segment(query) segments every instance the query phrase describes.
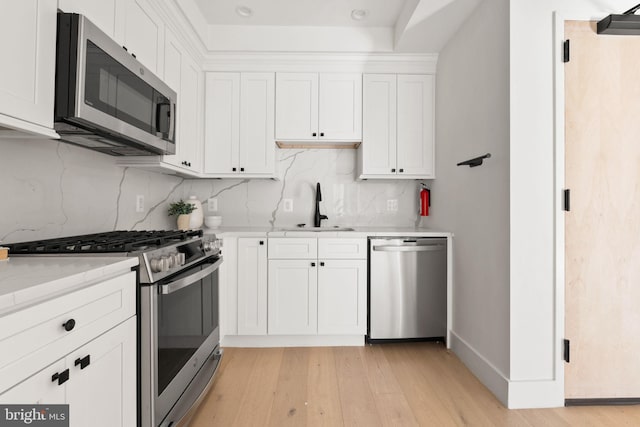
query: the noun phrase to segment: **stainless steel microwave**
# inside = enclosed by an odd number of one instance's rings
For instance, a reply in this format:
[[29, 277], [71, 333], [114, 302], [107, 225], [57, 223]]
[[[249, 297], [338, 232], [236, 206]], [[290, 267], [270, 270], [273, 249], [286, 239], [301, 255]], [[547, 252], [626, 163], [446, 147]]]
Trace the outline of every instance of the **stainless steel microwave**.
[[64, 141], [116, 156], [175, 154], [176, 150], [175, 126], [176, 120], [176, 93], [123, 48], [81, 14], [59, 13], [58, 18], [54, 127]]

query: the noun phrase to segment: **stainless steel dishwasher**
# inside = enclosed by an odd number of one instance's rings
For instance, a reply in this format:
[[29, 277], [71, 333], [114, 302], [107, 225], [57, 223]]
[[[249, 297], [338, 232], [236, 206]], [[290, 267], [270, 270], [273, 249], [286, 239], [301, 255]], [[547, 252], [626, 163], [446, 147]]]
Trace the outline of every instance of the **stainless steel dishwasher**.
[[437, 238], [390, 237], [390, 238], [369, 238], [369, 307], [368, 342], [380, 340], [442, 339], [446, 336], [447, 304], [447, 238]]

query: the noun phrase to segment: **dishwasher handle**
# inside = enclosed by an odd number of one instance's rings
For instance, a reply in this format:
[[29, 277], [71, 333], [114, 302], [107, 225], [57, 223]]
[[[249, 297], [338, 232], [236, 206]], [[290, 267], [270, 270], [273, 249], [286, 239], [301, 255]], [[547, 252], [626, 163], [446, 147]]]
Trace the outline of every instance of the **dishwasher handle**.
[[446, 249], [446, 245], [442, 244], [430, 244], [428, 245], [408, 245], [402, 246], [388, 245], [374, 246], [372, 247], [373, 251], [390, 252], [417, 252], [438, 251]]

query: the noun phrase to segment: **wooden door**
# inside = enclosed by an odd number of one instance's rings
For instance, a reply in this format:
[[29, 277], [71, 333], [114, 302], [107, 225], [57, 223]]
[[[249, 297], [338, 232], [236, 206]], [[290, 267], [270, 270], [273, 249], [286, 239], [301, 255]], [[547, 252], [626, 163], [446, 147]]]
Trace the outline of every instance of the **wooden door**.
[[565, 26], [565, 38], [570, 39], [571, 57], [565, 68], [566, 122], [565, 127], [566, 185], [571, 191], [571, 210], [566, 214], [565, 259], [566, 336], [571, 342], [571, 361], [565, 367], [565, 399], [612, 398], [640, 398], [640, 369], [637, 364], [640, 348], [640, 216], [640, 37], [626, 36], [602, 36], [595, 33], [595, 22], [567, 22]]

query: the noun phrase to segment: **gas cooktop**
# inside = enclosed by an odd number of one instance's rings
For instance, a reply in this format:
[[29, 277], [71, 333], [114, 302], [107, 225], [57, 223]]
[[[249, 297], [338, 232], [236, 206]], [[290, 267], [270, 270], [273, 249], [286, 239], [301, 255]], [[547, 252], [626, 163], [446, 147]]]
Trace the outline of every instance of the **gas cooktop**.
[[202, 236], [202, 230], [181, 231], [171, 230], [169, 231], [116, 231], [58, 238], [17, 243], [5, 245], [10, 248], [11, 255], [28, 254], [78, 254], [135, 253], [149, 251], [182, 241]]

